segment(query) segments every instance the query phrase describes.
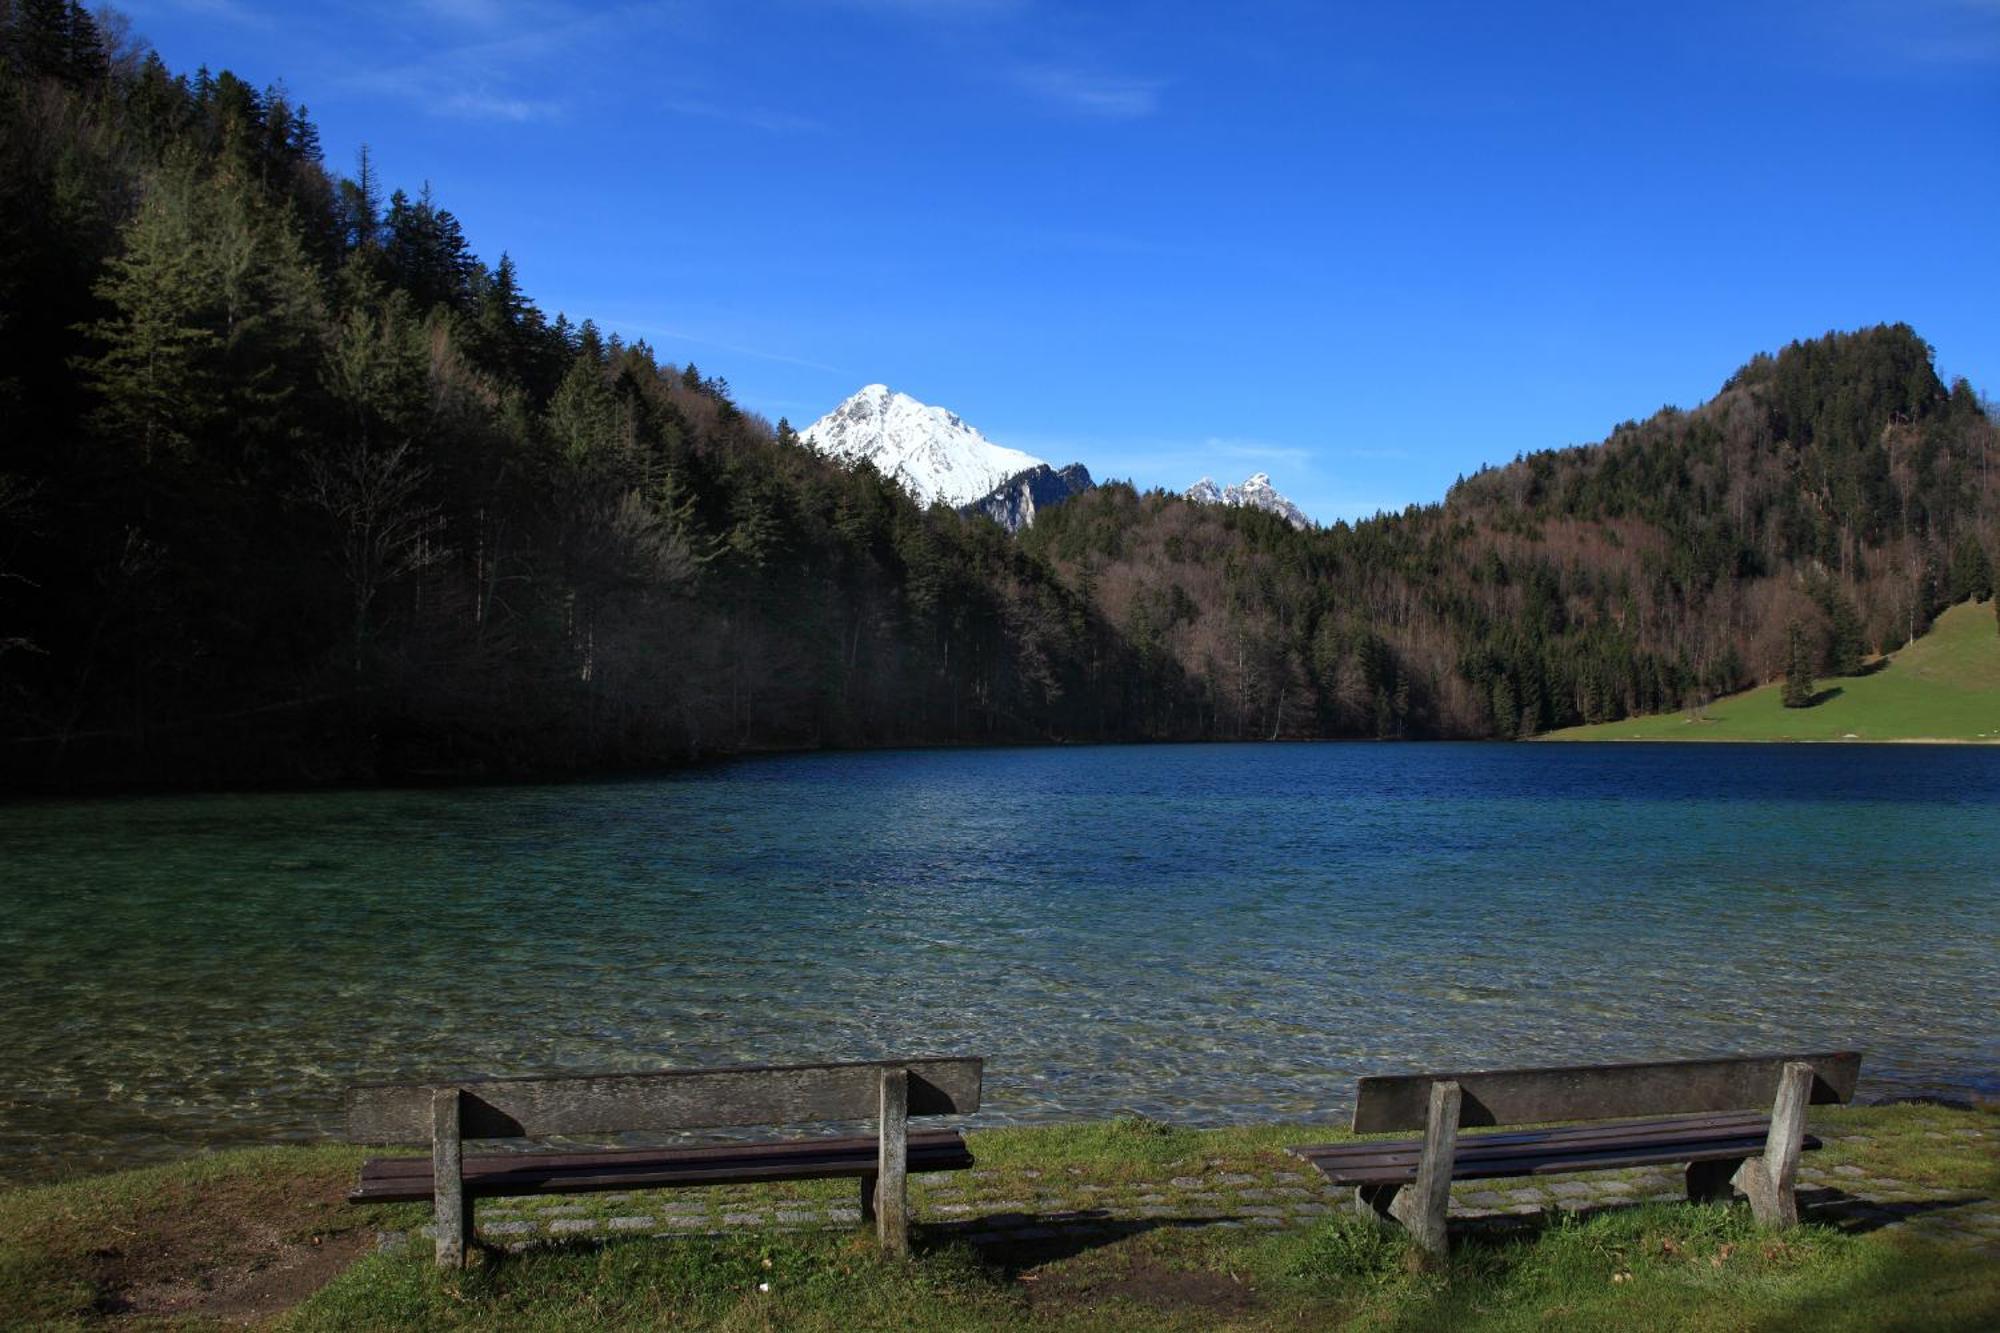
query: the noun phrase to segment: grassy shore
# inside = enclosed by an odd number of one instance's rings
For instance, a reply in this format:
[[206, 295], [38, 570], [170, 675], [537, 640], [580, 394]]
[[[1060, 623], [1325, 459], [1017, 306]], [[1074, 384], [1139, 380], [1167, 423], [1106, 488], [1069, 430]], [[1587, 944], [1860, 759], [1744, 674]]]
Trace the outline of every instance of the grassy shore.
[[1863, 675], [1818, 681], [1818, 703], [1804, 709], [1783, 708], [1779, 683], [1720, 699], [1697, 714], [1679, 712], [1549, 732], [1548, 740], [1879, 741], [2000, 742], [2000, 638], [1992, 603], [1970, 603], [1951, 608], [1938, 618], [1931, 631]]
[[[2000, 1265], [1991, 1250], [1888, 1226], [1811, 1224], [1782, 1234], [1758, 1229], [1744, 1209], [1657, 1203], [1546, 1215], [1460, 1238], [1449, 1267], [1423, 1270], [1398, 1234], [1337, 1210], [1310, 1226], [1267, 1231], [1149, 1221], [984, 1245], [949, 1227], [919, 1226], [913, 1262], [882, 1260], [860, 1230], [750, 1231], [713, 1236], [546, 1242], [517, 1253], [484, 1252], [466, 1273], [438, 1274], [421, 1242], [382, 1253], [374, 1237], [418, 1226], [425, 1211], [413, 1205], [355, 1208], [340, 1201], [362, 1155], [346, 1148], [249, 1150], [0, 1195], [0, 1316], [21, 1327], [253, 1325], [288, 1329], [425, 1328], [1006, 1329], [1589, 1328], [1990, 1328], [2000, 1324]], [[1333, 1137], [1325, 1128], [1257, 1128], [1199, 1132], [1128, 1122], [975, 1134], [983, 1188], [1027, 1198], [1052, 1178], [1145, 1186], [1188, 1172], [1293, 1170], [1284, 1144]], [[1979, 1205], [2000, 1197], [2000, 1114], [1933, 1107], [1838, 1109], [1814, 1116], [1815, 1131], [1838, 1138], [1815, 1161]], [[766, 1196], [851, 1200], [852, 1182], [767, 1187]]]

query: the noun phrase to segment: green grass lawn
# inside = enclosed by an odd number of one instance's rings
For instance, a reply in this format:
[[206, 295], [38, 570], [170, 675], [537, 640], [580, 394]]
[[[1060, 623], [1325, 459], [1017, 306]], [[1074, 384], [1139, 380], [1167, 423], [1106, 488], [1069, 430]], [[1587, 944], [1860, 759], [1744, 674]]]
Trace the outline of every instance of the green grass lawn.
[[1945, 611], [1926, 634], [1866, 675], [1819, 680], [1820, 702], [1803, 709], [1783, 708], [1779, 683], [1715, 701], [1697, 718], [1681, 712], [1549, 732], [1549, 740], [1880, 741], [1919, 740], [2000, 742], [2000, 631], [1991, 602], [1962, 604]]
[[[362, 1155], [346, 1148], [235, 1151], [170, 1166], [0, 1193], [0, 1322], [22, 1327], [210, 1327], [229, 1324], [300, 1330], [479, 1328], [538, 1330], [657, 1328], [831, 1330], [1586, 1329], [1989, 1329], [2000, 1325], [2000, 1263], [1961, 1244], [1890, 1230], [1812, 1225], [1778, 1233], [1757, 1227], [1743, 1207], [1659, 1203], [1542, 1216], [1511, 1232], [1460, 1235], [1447, 1267], [1420, 1266], [1400, 1233], [1336, 1210], [1314, 1226], [1276, 1231], [1144, 1224], [980, 1248], [944, 1229], [918, 1225], [912, 1261], [884, 1260], [861, 1229], [545, 1242], [520, 1253], [482, 1252], [465, 1272], [439, 1273], [423, 1243], [378, 1253], [374, 1233], [416, 1226], [426, 1211], [418, 1205], [353, 1208], [340, 1201]], [[1295, 1170], [1282, 1145], [1339, 1136], [1317, 1126], [1198, 1131], [1125, 1123], [983, 1131], [972, 1137], [987, 1187], [1024, 1198], [1055, 1177], [1158, 1183], [1182, 1172]], [[2000, 1195], [2000, 1113], [1912, 1106], [1815, 1111], [1814, 1131], [1839, 1136], [1815, 1159], [1980, 1201]], [[834, 1185], [766, 1186], [833, 1198]]]

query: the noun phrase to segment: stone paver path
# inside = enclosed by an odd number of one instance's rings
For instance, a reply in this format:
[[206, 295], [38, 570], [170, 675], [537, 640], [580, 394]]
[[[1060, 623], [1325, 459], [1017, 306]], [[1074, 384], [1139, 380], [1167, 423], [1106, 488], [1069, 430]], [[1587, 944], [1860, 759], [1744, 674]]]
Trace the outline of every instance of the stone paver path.
[[[1310, 1225], [1336, 1208], [1351, 1207], [1351, 1191], [1332, 1188], [1311, 1170], [1285, 1157], [1253, 1172], [1240, 1160], [1138, 1180], [1093, 1175], [1087, 1168], [1065, 1167], [1039, 1172], [981, 1170], [911, 1177], [912, 1216], [921, 1225], [960, 1232], [977, 1244], [1002, 1244], [1160, 1227], [1281, 1228]], [[858, 1184], [741, 1187], [480, 1201], [477, 1230], [489, 1241], [514, 1249], [546, 1240], [598, 1236], [703, 1234], [742, 1229], [781, 1230], [859, 1225]], [[1956, 1243], [1990, 1258], [2000, 1258], [2000, 1200], [1978, 1191], [1919, 1186], [1809, 1153], [1801, 1162], [1798, 1185], [1804, 1218], [1856, 1230], [1892, 1228]], [[1477, 1226], [1503, 1226], [1550, 1209], [1578, 1210], [1684, 1197], [1681, 1169], [1675, 1167], [1465, 1183], [1453, 1188], [1452, 1218]], [[1864, 1135], [1826, 1136], [1828, 1144], [1868, 1145]], [[384, 1235], [386, 1248], [407, 1244], [410, 1234]]]

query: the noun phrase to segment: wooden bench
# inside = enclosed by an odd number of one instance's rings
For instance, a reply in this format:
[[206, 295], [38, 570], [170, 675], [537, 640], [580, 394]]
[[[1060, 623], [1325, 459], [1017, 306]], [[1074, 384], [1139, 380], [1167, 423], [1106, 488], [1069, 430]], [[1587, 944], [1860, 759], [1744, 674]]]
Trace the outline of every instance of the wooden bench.
[[[1364, 1077], [1359, 1082], [1352, 1129], [1359, 1135], [1423, 1129], [1423, 1139], [1340, 1143], [1292, 1148], [1336, 1185], [1356, 1187], [1356, 1207], [1367, 1215], [1400, 1221], [1423, 1248], [1439, 1256], [1447, 1252], [1446, 1217], [1451, 1182], [1685, 1163], [1688, 1196], [1694, 1200], [1729, 1199], [1733, 1187], [1744, 1190], [1759, 1221], [1782, 1226], [1798, 1221], [1793, 1186], [1799, 1153], [1821, 1145], [1803, 1132], [1807, 1105], [1851, 1101], [1862, 1055], [1856, 1052], [1575, 1067]], [[1459, 1136], [1461, 1127], [1564, 1123], [1593, 1122], [1515, 1132]]]
[[[875, 1220], [881, 1245], [892, 1254], [908, 1253], [906, 1173], [966, 1169], [973, 1156], [956, 1130], [909, 1133], [908, 1117], [971, 1113], [980, 1105], [984, 1061], [976, 1058], [930, 1058], [894, 1061], [717, 1068], [354, 1087], [348, 1091], [347, 1140], [370, 1144], [431, 1143], [431, 1156], [368, 1160], [349, 1199], [354, 1202], [434, 1200], [438, 1265], [462, 1266], [476, 1198], [846, 1177], [860, 1178], [863, 1218]], [[877, 1118], [875, 1137], [736, 1143], [696, 1148], [513, 1152], [467, 1157], [464, 1141], [799, 1124]]]

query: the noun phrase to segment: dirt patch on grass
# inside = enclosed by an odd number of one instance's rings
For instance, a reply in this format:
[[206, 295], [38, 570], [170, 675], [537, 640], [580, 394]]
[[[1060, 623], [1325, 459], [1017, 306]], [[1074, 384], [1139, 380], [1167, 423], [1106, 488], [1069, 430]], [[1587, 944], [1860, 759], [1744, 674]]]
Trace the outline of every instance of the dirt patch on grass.
[[234, 1177], [168, 1191], [144, 1207], [102, 1220], [100, 1243], [84, 1251], [99, 1316], [191, 1317], [246, 1322], [274, 1315], [301, 1302], [344, 1269], [366, 1249], [371, 1235], [344, 1201], [345, 1176], [313, 1175], [273, 1179]]
[[1188, 1271], [1169, 1267], [1142, 1257], [1111, 1271], [1082, 1274], [1047, 1273], [1030, 1286], [1031, 1302], [1038, 1311], [1052, 1314], [1071, 1313], [1114, 1302], [1185, 1316], [1202, 1315], [1219, 1319], [1247, 1315], [1261, 1306], [1252, 1286], [1225, 1273]]

